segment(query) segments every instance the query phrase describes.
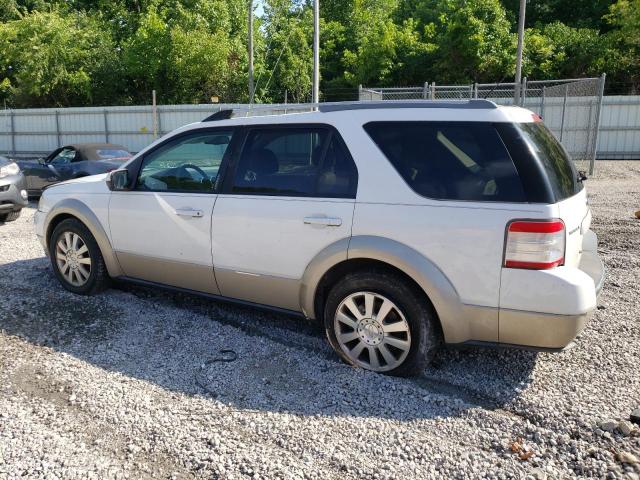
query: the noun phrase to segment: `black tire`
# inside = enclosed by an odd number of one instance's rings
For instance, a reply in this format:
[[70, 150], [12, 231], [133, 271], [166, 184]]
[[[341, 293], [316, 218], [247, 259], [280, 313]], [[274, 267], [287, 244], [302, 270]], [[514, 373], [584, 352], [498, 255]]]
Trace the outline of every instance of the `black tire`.
[[[111, 280], [108, 274], [104, 260], [96, 240], [88, 229], [83, 223], [76, 219], [65, 219], [56, 226], [51, 235], [48, 243], [49, 247], [49, 255], [54, 273], [65, 289], [74, 293], [82, 295], [93, 295], [106, 289], [110, 286]], [[66, 232], [74, 233], [80, 236], [87, 247], [91, 261], [91, 269], [87, 280], [83, 285], [77, 286], [70, 283], [61, 272], [56, 259], [56, 244]]]
[[21, 210], [16, 210], [18, 211], [14, 211], [4, 214], [0, 215], [0, 223], [10, 222], [13, 221], [17, 220], [20, 216], [21, 212]]
[[332, 347], [344, 361], [352, 365], [360, 367], [346, 355], [337, 339], [334, 324], [335, 315], [341, 303], [348, 297], [357, 292], [370, 292], [381, 295], [392, 301], [401, 311], [409, 326], [411, 341], [408, 354], [398, 367], [380, 373], [396, 376], [406, 377], [420, 375], [430, 362], [441, 343], [441, 336], [437, 316], [433, 307], [424, 294], [398, 274], [382, 270], [369, 270], [348, 274], [334, 285], [327, 296], [324, 311], [324, 323], [327, 336]]

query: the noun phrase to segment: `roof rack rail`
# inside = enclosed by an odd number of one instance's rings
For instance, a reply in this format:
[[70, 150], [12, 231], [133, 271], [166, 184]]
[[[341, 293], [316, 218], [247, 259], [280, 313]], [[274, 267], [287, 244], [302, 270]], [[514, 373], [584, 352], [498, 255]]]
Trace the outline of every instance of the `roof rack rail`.
[[358, 110], [381, 109], [416, 108], [469, 109], [495, 109], [499, 107], [494, 102], [484, 99], [471, 99], [469, 100], [395, 100], [373, 101], [333, 102], [310, 104], [273, 104], [243, 107], [221, 110], [205, 118], [202, 122], [225, 120], [240, 116], [250, 116], [254, 113], [265, 112], [278, 112], [271, 114], [301, 113], [317, 111], [322, 112], [332, 112]]
[[384, 109], [407, 108], [434, 108], [457, 109], [494, 109], [498, 108], [494, 102], [483, 99], [471, 99], [469, 100], [393, 100], [370, 101], [348, 102], [324, 103], [318, 107], [321, 112], [331, 112], [351, 110]]

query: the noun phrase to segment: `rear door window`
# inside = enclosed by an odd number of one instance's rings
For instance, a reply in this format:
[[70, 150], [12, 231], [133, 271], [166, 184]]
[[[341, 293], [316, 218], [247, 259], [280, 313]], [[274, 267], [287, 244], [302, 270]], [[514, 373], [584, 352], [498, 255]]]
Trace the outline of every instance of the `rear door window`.
[[426, 122], [373, 122], [366, 124], [364, 128], [405, 181], [416, 193], [429, 198], [446, 200], [524, 202], [525, 196], [517, 171], [499, 135], [492, 124], [475, 122]]
[[342, 198], [355, 198], [357, 174], [353, 161], [335, 132], [328, 128], [318, 127], [270, 127], [253, 129], [249, 132], [237, 164], [231, 191], [235, 193], [280, 196]]

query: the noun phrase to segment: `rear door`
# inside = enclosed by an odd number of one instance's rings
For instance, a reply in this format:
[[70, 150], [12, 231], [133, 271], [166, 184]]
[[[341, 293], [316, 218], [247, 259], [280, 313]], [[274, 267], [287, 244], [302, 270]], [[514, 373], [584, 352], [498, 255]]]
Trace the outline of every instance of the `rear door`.
[[222, 294], [229, 297], [299, 311], [300, 281], [307, 266], [318, 253], [335, 242], [350, 238], [357, 182], [357, 170], [337, 131], [327, 126], [317, 125], [290, 125], [285, 126], [251, 127], [246, 130], [242, 149], [227, 176], [223, 191], [219, 196], [214, 210], [212, 232], [212, 252], [216, 277]]
[[112, 192], [109, 208], [109, 220], [113, 246], [125, 275], [130, 277], [213, 294], [219, 293], [214, 276], [211, 252], [211, 219], [216, 198], [217, 175], [233, 140], [234, 130], [221, 128], [191, 131], [169, 140], [142, 158], [134, 190]]

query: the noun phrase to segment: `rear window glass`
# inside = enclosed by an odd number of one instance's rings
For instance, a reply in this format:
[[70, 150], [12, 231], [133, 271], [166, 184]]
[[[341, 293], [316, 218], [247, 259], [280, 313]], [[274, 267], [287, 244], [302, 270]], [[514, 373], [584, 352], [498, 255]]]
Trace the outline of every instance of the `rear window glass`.
[[522, 202], [526, 200], [517, 171], [499, 135], [492, 124], [475, 122], [370, 122], [364, 128], [373, 140], [403, 178], [416, 193], [430, 198], [448, 200]]
[[541, 122], [534, 123], [521, 123], [516, 125], [530, 150], [538, 159], [545, 171], [557, 201], [568, 198], [579, 192], [583, 187], [582, 183], [578, 181], [578, 175], [573, 163], [562, 146], [547, 127]]

